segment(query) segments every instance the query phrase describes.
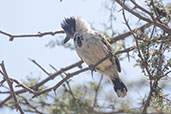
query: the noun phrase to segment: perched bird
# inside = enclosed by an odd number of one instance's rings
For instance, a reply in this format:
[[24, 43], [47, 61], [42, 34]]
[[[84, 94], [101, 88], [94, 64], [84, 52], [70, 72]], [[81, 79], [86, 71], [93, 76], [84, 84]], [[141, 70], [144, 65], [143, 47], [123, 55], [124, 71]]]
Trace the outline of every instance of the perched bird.
[[[95, 64], [107, 55], [112, 52], [113, 52], [113, 49], [109, 42], [103, 38], [100, 34], [94, 31], [91, 27], [84, 19], [77, 17], [69, 17], [71, 18], [66, 18], [61, 24], [61, 26], [64, 30], [66, 34], [66, 38], [64, 40], [64, 44], [68, 42], [73, 37], [75, 49], [80, 58], [88, 65], [90, 66]], [[121, 69], [119, 61], [117, 57], [115, 56], [113, 56], [99, 64], [95, 69], [101, 73], [109, 77], [111, 80], [113, 84], [115, 92], [116, 92], [118, 97], [123, 97], [127, 95], [127, 88], [124, 84], [119, 77], [118, 71], [119, 72], [121, 72]]]

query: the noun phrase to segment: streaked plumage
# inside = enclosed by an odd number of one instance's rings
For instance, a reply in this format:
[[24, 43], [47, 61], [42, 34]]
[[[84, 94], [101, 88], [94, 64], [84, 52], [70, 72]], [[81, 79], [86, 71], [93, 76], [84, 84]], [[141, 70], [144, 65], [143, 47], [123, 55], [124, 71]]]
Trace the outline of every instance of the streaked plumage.
[[[84, 20], [81, 18], [76, 17], [72, 17], [64, 20], [61, 26], [64, 30], [67, 36], [66, 37], [64, 41], [65, 44], [70, 38], [73, 38], [74, 40], [74, 44], [76, 51], [79, 56], [86, 64], [91, 65], [95, 64], [104, 57], [109, 54], [109, 53], [114, 51], [112, 47], [107, 40], [102, 37], [104, 36], [102, 36], [93, 30], [89, 24]], [[126, 87], [119, 77], [118, 72], [121, 72], [121, 69], [119, 61], [117, 57], [115, 56], [106, 60], [100, 64], [96, 67], [96, 70], [105, 75], [109, 77], [110, 77], [111, 80], [113, 84], [115, 90], [118, 96], [118, 97], [122, 97], [126, 96], [127, 92], [127, 88]]]

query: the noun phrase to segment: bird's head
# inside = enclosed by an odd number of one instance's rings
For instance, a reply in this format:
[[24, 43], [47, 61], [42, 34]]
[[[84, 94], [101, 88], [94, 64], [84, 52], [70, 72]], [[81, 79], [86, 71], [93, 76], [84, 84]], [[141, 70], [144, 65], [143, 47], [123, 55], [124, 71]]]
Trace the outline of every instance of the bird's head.
[[64, 44], [70, 40], [72, 37], [73, 39], [74, 34], [78, 32], [85, 31], [87, 31], [92, 30], [90, 26], [84, 19], [77, 17], [69, 17], [71, 18], [66, 18], [61, 24], [61, 26], [64, 30], [66, 34], [66, 38], [64, 40]]

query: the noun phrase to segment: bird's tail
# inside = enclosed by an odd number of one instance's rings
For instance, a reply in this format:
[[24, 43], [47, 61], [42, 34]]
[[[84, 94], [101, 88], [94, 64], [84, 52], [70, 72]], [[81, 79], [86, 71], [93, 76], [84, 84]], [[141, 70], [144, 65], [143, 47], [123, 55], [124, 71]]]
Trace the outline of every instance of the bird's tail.
[[122, 97], [122, 98], [126, 96], [127, 95], [127, 91], [128, 91], [126, 86], [124, 84], [119, 77], [112, 79], [113, 84], [115, 92], [116, 92], [118, 97]]

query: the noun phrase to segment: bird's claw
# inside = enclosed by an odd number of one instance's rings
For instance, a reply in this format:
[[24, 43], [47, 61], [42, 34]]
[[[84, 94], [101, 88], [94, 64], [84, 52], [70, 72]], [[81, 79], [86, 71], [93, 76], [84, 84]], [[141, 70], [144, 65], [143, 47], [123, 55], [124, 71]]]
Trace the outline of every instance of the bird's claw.
[[91, 75], [93, 79], [93, 71], [97, 71], [95, 70], [95, 66], [93, 65], [89, 65], [90, 71], [91, 69]]
[[96, 71], [95, 68], [95, 66], [93, 65], [89, 65], [90, 70], [92, 71]]

